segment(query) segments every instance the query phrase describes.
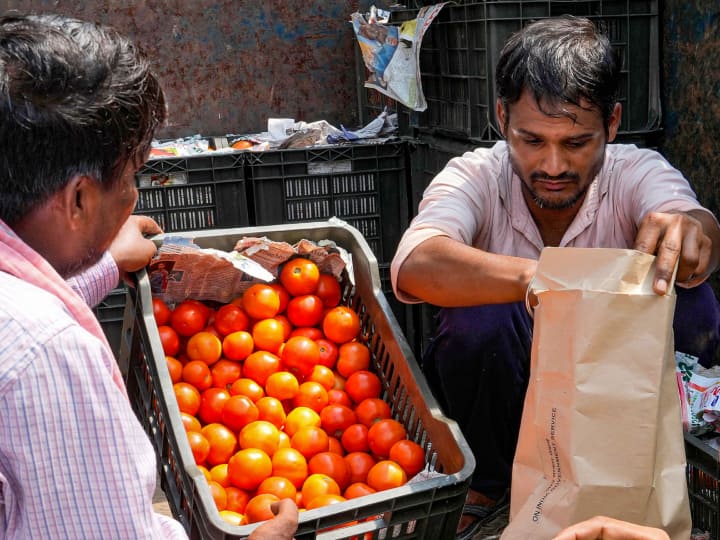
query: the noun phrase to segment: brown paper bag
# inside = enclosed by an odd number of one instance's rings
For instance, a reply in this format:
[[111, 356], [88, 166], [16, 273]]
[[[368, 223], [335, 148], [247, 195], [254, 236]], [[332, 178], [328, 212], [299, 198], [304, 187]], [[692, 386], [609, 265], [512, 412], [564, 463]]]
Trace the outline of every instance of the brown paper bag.
[[674, 292], [662, 297], [653, 293], [654, 257], [631, 249], [547, 248], [542, 251], [536, 275], [530, 287], [539, 301], [534, 311], [534, 331], [531, 356], [531, 376], [525, 401], [512, 478], [510, 523], [502, 536], [503, 540], [550, 539], [567, 526], [599, 514], [665, 529], [672, 539], [688, 540], [691, 526], [685, 474], [685, 460], [679, 398], [675, 376], [672, 325], [675, 302]]

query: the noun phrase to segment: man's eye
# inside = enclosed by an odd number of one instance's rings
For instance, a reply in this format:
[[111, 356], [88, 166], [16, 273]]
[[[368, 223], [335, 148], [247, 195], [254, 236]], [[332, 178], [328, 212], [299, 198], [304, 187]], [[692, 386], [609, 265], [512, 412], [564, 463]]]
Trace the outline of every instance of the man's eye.
[[571, 141], [566, 143], [567, 147], [575, 149], [585, 147], [587, 143], [587, 141], [582, 140], [584, 141]]
[[531, 146], [537, 146], [541, 144], [541, 141], [537, 139], [526, 139], [525, 138], [524, 143]]

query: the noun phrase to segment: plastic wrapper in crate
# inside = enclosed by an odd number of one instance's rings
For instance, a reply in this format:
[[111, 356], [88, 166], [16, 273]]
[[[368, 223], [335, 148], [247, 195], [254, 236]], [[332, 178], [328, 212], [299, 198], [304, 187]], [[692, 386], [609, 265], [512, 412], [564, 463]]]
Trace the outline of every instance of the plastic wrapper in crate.
[[243, 152], [210, 152], [186, 157], [158, 158], [149, 160], [136, 174], [139, 196], [134, 213], [151, 216], [158, 222], [165, 232], [226, 227], [246, 226], [250, 224], [248, 210]]
[[[360, 233], [348, 225], [335, 222], [314, 223], [185, 233], [201, 246], [230, 251], [241, 236], [266, 236], [271, 239], [293, 243], [303, 238], [318, 241], [329, 238], [352, 254], [355, 280], [354, 288], [346, 279], [343, 300], [360, 314], [363, 332], [371, 349], [372, 368], [383, 382], [383, 398], [390, 404], [393, 416], [405, 425], [410, 437], [424, 447], [430, 469], [440, 474], [396, 488], [301, 513], [296, 539], [349, 539], [366, 533], [375, 539], [403, 538], [452, 539], [461, 514], [475, 460], [456, 424], [442, 415], [418, 367], [381, 290], [376, 260]], [[216, 510], [205, 477], [195, 465], [183, 427], [153, 316], [152, 301], [147, 274], [142, 270], [138, 275], [138, 287], [128, 296], [134, 310], [128, 310], [123, 329], [120, 359], [121, 369], [125, 375], [130, 399], [156, 450], [162, 486], [174, 515], [185, 527], [191, 538], [238, 539], [250, 533], [255, 525], [233, 526], [223, 521]], [[358, 522], [347, 527], [333, 528], [349, 522]]]
[[[661, 126], [659, 39], [659, 21], [658, 0], [630, 2], [623, 0], [583, 0], [575, 1], [499, 0], [480, 2], [460, 1], [445, 6], [425, 34], [420, 53], [420, 65], [423, 90], [428, 106], [414, 122], [417, 127], [452, 136], [482, 140], [498, 140], [502, 138], [495, 117], [495, 67], [505, 40], [512, 34], [534, 20], [567, 14], [587, 17], [606, 29], [611, 41], [622, 55], [622, 77], [619, 101], [624, 105], [619, 135], [643, 133], [657, 131]], [[393, 12], [393, 17], [403, 20], [410, 17], [402, 12]], [[410, 0], [408, 7], [426, 3]]]
[[709, 532], [713, 540], [720, 540], [720, 467], [718, 451], [710, 446], [700, 438], [686, 433], [685, 438], [685, 446], [687, 466], [687, 480], [693, 528], [703, 532]]

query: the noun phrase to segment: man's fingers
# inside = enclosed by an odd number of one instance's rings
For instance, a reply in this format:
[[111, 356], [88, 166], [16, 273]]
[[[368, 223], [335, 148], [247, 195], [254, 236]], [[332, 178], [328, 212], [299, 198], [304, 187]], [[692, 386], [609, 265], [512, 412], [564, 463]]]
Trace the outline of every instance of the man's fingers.
[[161, 234], [163, 231], [157, 222], [149, 216], [138, 215], [133, 217], [135, 217], [141, 231], [145, 235], [150, 235]]

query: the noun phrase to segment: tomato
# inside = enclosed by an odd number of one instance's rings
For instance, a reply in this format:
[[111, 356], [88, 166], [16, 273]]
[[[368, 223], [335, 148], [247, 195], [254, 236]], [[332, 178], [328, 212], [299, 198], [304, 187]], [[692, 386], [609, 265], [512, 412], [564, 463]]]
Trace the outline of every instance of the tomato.
[[211, 449], [206, 461], [210, 465], [215, 465], [223, 463], [227, 463], [237, 447], [237, 439], [233, 432], [227, 427], [219, 423], [213, 423], [205, 425], [200, 432], [209, 440]]
[[264, 451], [268, 456], [272, 456], [278, 448], [279, 444], [279, 429], [269, 421], [257, 420], [248, 424], [242, 428], [238, 435], [238, 443], [241, 448], [257, 448]]
[[354, 403], [358, 404], [363, 400], [369, 398], [376, 398], [380, 397], [382, 389], [382, 384], [378, 376], [371, 372], [365, 370], [361, 370], [353, 373], [345, 380], [345, 390]]
[[227, 475], [227, 463], [222, 463], [224, 464], [219, 464], [212, 467], [209, 472], [212, 481], [219, 483], [223, 488], [229, 487], [230, 485], [229, 479]]
[[158, 326], [158, 332], [163, 350], [165, 355], [175, 357], [180, 351], [180, 339], [178, 333], [170, 326], [166, 325]]
[[217, 482], [213, 480], [208, 482], [213, 500], [218, 511], [225, 510], [227, 503], [227, 497], [226, 492], [224, 487]]
[[221, 336], [225, 336], [234, 332], [247, 330], [249, 326], [249, 320], [247, 315], [243, 309], [233, 304], [226, 304], [218, 309], [215, 315], [213, 325]]
[[311, 457], [308, 462], [308, 470], [310, 474], [314, 474], [319, 473], [328, 475], [335, 480], [342, 491], [350, 484], [351, 472], [343, 456], [330, 452], [320, 452]]
[[323, 334], [321, 330], [316, 327], [312, 326], [310, 327], [298, 327], [293, 329], [289, 337], [300, 336], [304, 336], [316, 341], [323, 338]]
[[272, 457], [272, 475], [284, 477], [291, 481], [296, 488], [300, 488], [307, 477], [308, 471], [307, 460], [298, 450], [289, 447], [287, 448], [279, 448]]
[[285, 339], [284, 326], [280, 321], [274, 318], [269, 318], [258, 321], [252, 328], [252, 336], [256, 349], [268, 351], [274, 353], [278, 352]]
[[317, 288], [320, 276], [319, 270], [316, 264], [312, 261], [303, 257], [296, 257], [286, 262], [283, 266], [279, 276], [279, 280], [291, 296], [297, 296], [309, 294], [313, 294]]
[[178, 404], [179, 410], [193, 416], [195, 416], [199, 410], [201, 399], [200, 391], [194, 386], [186, 382], [180, 382], [173, 385], [173, 390]]
[[390, 418], [392, 414], [390, 406], [383, 400], [379, 398], [366, 398], [356, 405], [355, 410], [359, 422], [370, 428], [369, 427], [379, 420], [386, 418]]
[[351, 483], [360, 482], [365, 482], [369, 471], [376, 462], [376, 460], [370, 454], [363, 452], [351, 452], [343, 457], [346, 462], [351, 473]]
[[225, 336], [222, 341], [222, 347], [224, 355], [231, 360], [239, 361], [244, 360], [247, 356], [253, 352], [254, 346], [254, 341], [251, 334], [246, 331], [236, 331]]
[[283, 341], [285, 341], [290, 337], [293, 330], [293, 325], [287, 317], [279, 314], [272, 318], [281, 323], [283, 330]]
[[303, 504], [307, 507], [316, 496], [329, 494], [340, 495], [341, 491], [339, 486], [334, 479], [327, 475], [318, 473], [308, 475], [302, 486], [301, 491]]
[[361, 423], [349, 425], [344, 431], [341, 436], [341, 442], [342, 446], [347, 453], [356, 452], [368, 452], [370, 449], [368, 442], [368, 427]]
[[270, 506], [281, 499], [277, 496], [270, 493], [264, 493], [262, 494], [256, 495], [249, 500], [245, 509], [245, 514], [249, 524], [272, 519], [275, 515]]
[[290, 338], [285, 344], [282, 353], [282, 361], [286, 369], [302, 379], [311, 374], [314, 367], [319, 362], [319, 349], [317, 344], [309, 338], [302, 336], [296, 336]]
[[170, 324], [175, 331], [181, 336], [188, 337], [199, 332], [205, 328], [210, 312], [196, 301], [185, 300], [176, 306], [171, 315], [170, 320]]
[[186, 346], [186, 353], [190, 360], [196, 360], [204, 362], [207, 365], [211, 365], [218, 361], [222, 354], [222, 342], [217, 336], [209, 332], [201, 331], [192, 335], [188, 340]]
[[242, 306], [246, 313], [252, 318], [257, 320], [271, 318], [275, 316], [279, 311], [280, 305], [280, 297], [277, 291], [267, 284], [253, 284], [242, 294]]
[[374, 423], [368, 430], [368, 442], [371, 452], [376, 456], [384, 459], [388, 458], [391, 447], [397, 442], [406, 438], [407, 434], [405, 427], [399, 422], [393, 419], [383, 419]]
[[269, 493], [275, 495], [280, 499], [289, 498], [294, 500], [297, 494], [297, 489], [293, 483], [289, 479], [279, 476], [270, 476], [261, 482], [257, 489], [257, 494]]
[[333, 308], [339, 304], [342, 296], [342, 293], [339, 281], [332, 274], [321, 273], [319, 279], [317, 288], [315, 293], [323, 302], [324, 308]]
[[180, 412], [181, 420], [182, 420], [185, 431], [195, 431], [200, 432], [202, 427], [200, 421], [194, 416], [184, 412]]
[[344, 405], [348, 407], [353, 407], [352, 401], [346, 392], [337, 388], [333, 388], [328, 391], [328, 404], [337, 404]]
[[179, 360], [174, 357], [170, 356], [165, 356], [166, 363], [168, 370], [172, 383], [180, 382], [182, 380], [182, 376], [183, 364]]
[[[342, 502], [343, 502], [347, 499], [344, 496], [335, 494], [323, 494], [316, 496], [308, 505], [304, 505], [306, 510], [310, 510]], [[349, 526], [353, 524], [357, 524], [357, 521], [355, 521], [342, 526]], [[333, 527], [325, 530], [334, 530], [342, 527]]]
[[291, 399], [295, 397], [299, 390], [299, 384], [298, 380], [294, 374], [288, 371], [279, 371], [269, 375], [265, 384], [265, 391], [267, 396], [274, 397], [281, 401]]
[[408, 439], [404, 439], [396, 442], [390, 449], [389, 454], [389, 459], [399, 464], [410, 478], [424, 469], [425, 465], [425, 453], [423, 448], [418, 444]]
[[306, 295], [296, 296], [289, 301], [286, 312], [287, 316], [291, 323], [297, 327], [311, 327], [317, 325], [322, 321], [325, 309], [322, 301], [317, 295], [307, 294]]
[[[243, 513], [233, 510], [229, 510], [229, 502], [228, 503], [225, 510], [218, 511], [220, 516], [226, 523], [235, 526], [242, 526], [247, 524], [247, 519]], [[234, 490], [243, 491], [238, 489], [233, 487]], [[228, 494], [227, 497], [228, 501], [229, 501], [230, 497]], [[225, 493], [227, 494], [227, 488]]]
[[371, 494], [376, 492], [376, 490], [372, 488], [364, 482], [356, 482], [349, 485], [344, 491], [343, 496], [347, 499], [351, 499]]
[[290, 299], [290, 295], [283, 285], [277, 282], [273, 282], [268, 285], [275, 290], [278, 294], [280, 301], [278, 310], [278, 314], [284, 313], [287, 307], [288, 303]]
[[222, 412], [226, 403], [230, 398], [230, 394], [226, 389], [211, 387], [201, 393], [201, 403], [197, 415], [203, 423], [208, 424], [222, 421]]
[[[227, 497], [226, 509], [242, 514], [244, 512], [246, 505], [250, 498], [249, 494], [245, 491], [232, 485], [230, 485], [225, 488]], [[228, 482], [230, 482], [229, 475], [228, 477]]]
[[345, 306], [339, 306], [329, 309], [323, 318], [322, 325], [323, 331], [326, 337], [336, 343], [341, 344], [352, 340], [357, 337], [360, 331], [360, 319], [356, 312], [350, 308]]
[[210, 444], [206, 437], [201, 432], [193, 431], [186, 432], [187, 438], [196, 464], [201, 464], [205, 462], [210, 451]]
[[240, 394], [236, 395], [231, 395], [225, 403], [221, 413], [221, 422], [234, 431], [238, 431], [251, 422], [259, 419], [260, 414], [258, 408], [251, 398], [245, 395]]
[[237, 380], [230, 386], [229, 391], [231, 395], [244, 395], [250, 398], [254, 402], [256, 402], [265, 395], [263, 387], [261, 386], [254, 380], [246, 377], [242, 377]]
[[307, 460], [316, 454], [320, 452], [326, 452], [329, 448], [329, 439], [327, 433], [320, 427], [310, 425], [302, 427], [295, 432], [290, 439], [291, 447], [297, 449]]
[[245, 377], [253, 380], [261, 386], [264, 386], [268, 376], [272, 373], [276, 372], [280, 370], [281, 361], [279, 357], [267, 351], [260, 350], [252, 353], [245, 360], [243, 364], [243, 373]]
[[210, 369], [206, 363], [199, 360], [192, 360], [185, 364], [182, 371], [182, 380], [187, 383], [192, 385], [202, 392], [212, 386], [212, 377]]
[[328, 396], [327, 391], [321, 383], [309, 380], [302, 383], [293, 399], [293, 404], [295, 407], [300, 406], [305, 406], [319, 412], [328, 404]]
[[340, 345], [335, 369], [343, 376], [347, 378], [348, 376], [357, 371], [364, 370], [368, 370], [370, 365], [370, 349], [365, 345], [356, 341], [351, 341]]
[[320, 415], [310, 408], [301, 406], [293, 409], [287, 413], [284, 429], [285, 432], [291, 437], [301, 428], [305, 426], [312, 426], [321, 427], [321, 422]]
[[331, 404], [323, 408], [320, 412], [321, 425], [330, 435], [340, 437], [345, 429], [351, 425], [357, 423], [357, 418], [355, 412], [350, 408], [344, 405], [336, 404]]
[[159, 298], [153, 297], [152, 301], [153, 309], [153, 315], [156, 322], [157, 326], [167, 325], [170, 321], [171, 311], [167, 304]]
[[215, 363], [214, 363], [210, 369], [212, 378], [212, 386], [218, 388], [229, 389], [233, 383], [241, 377], [242, 373], [242, 368], [240, 363], [235, 361], [225, 359], [221, 359]]
[[335, 367], [339, 352], [339, 349], [337, 345], [331, 341], [324, 338], [321, 338], [316, 340], [320, 352], [319, 363], [331, 369]]
[[268, 396], [264, 396], [257, 400], [255, 403], [259, 413], [258, 419], [267, 421], [273, 423], [276, 427], [281, 428], [283, 427], [286, 419], [286, 414], [282, 402], [276, 398]]
[[247, 448], [240, 450], [231, 457], [228, 462], [228, 476], [232, 485], [245, 490], [252, 491], [256, 489], [262, 481], [271, 475], [273, 471], [273, 467], [271, 459], [265, 452], [257, 448]]
[[375, 464], [368, 472], [366, 483], [372, 488], [378, 491], [389, 489], [402, 486], [407, 482], [407, 475], [400, 465], [391, 460], [382, 460]]

